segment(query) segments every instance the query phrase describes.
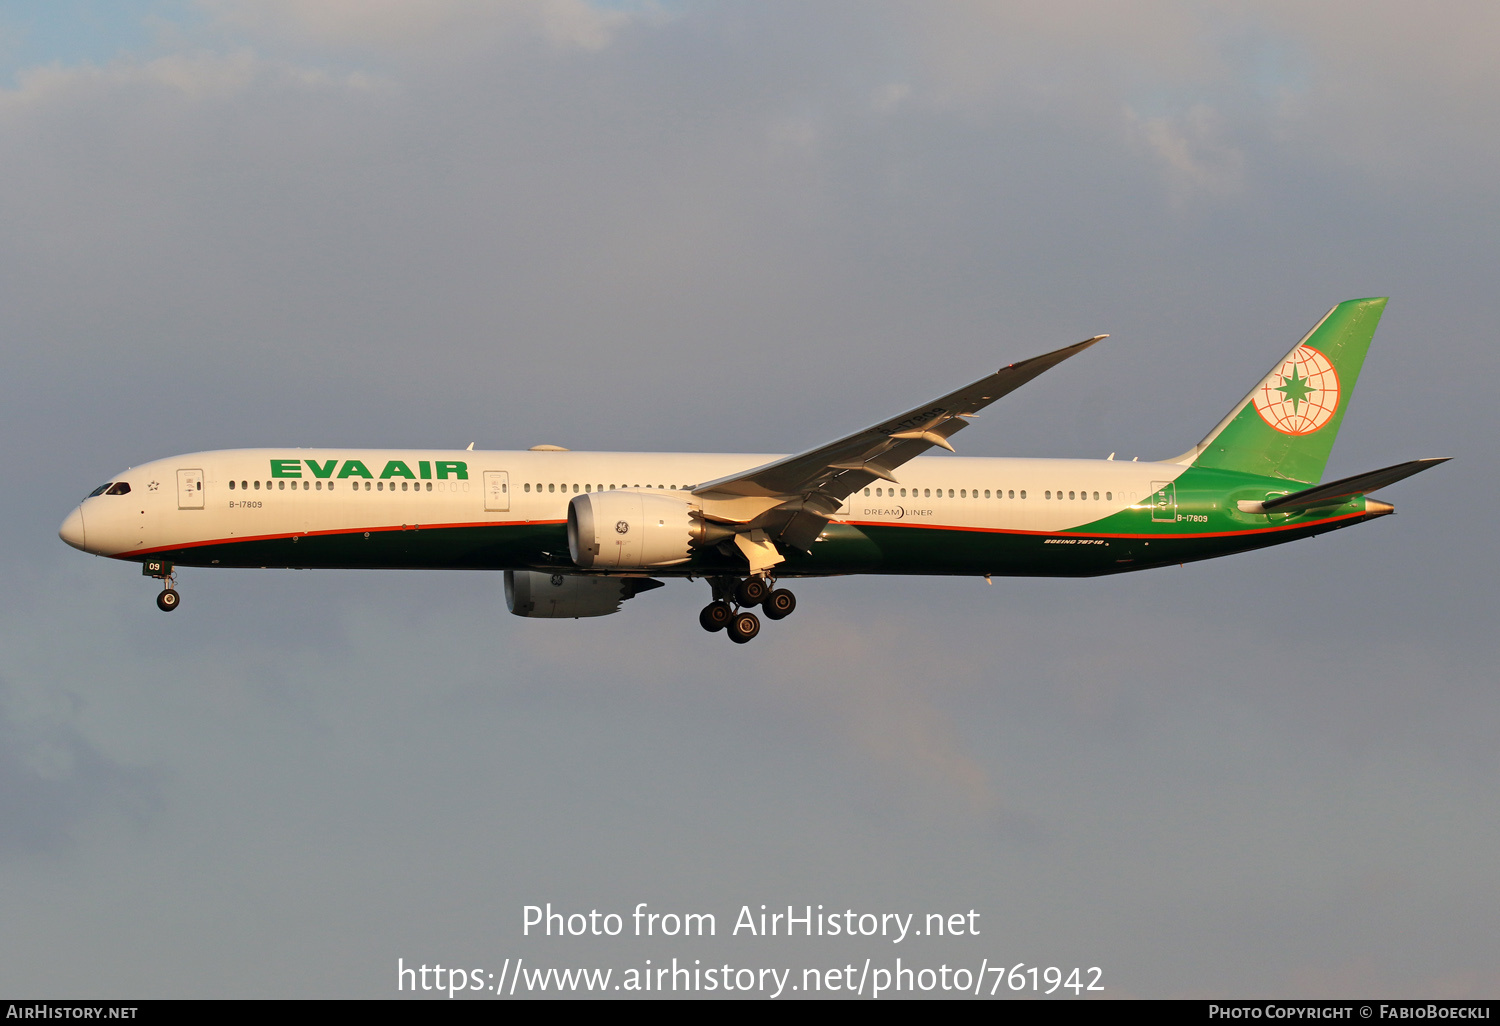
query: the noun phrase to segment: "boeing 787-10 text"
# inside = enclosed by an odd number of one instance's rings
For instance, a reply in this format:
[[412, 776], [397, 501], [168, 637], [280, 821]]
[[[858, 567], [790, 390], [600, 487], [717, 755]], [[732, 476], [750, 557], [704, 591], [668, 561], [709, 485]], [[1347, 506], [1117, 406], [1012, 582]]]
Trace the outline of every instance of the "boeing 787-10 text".
[[1394, 507], [1367, 494], [1444, 461], [1426, 458], [1322, 484], [1324, 468], [1386, 299], [1351, 300], [1333, 308], [1196, 447], [1162, 462], [989, 458], [918, 459], [933, 446], [953, 450], [951, 439], [984, 407], [1107, 336], [1099, 336], [1010, 366], [889, 420], [797, 455], [577, 452], [546, 445], [523, 451], [252, 449], [200, 452], [136, 466], [98, 487], [65, 519], [59, 535], [77, 549], [142, 564], [145, 574], [162, 579], [159, 608], [176, 609], [175, 567], [479, 569], [504, 571], [506, 604], [518, 616], [575, 618], [615, 613], [624, 601], [673, 577], [706, 579], [713, 592], [699, 622], [741, 644], [758, 635], [761, 615], [777, 621], [793, 611], [796, 598], [781, 584], [793, 578], [852, 574], [1088, 577], [1183, 563], [1305, 538], [1384, 516]]

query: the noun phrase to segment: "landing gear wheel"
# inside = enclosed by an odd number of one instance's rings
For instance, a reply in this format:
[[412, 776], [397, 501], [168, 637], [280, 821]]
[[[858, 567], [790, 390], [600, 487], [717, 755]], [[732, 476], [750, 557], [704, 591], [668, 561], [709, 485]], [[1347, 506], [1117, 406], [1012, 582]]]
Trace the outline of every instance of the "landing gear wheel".
[[796, 609], [796, 599], [793, 593], [784, 589], [777, 589], [770, 592], [762, 601], [761, 606], [763, 614], [770, 620], [779, 620], [785, 617]]
[[723, 601], [715, 601], [704, 607], [699, 616], [700, 625], [708, 632], [715, 632], [725, 629], [733, 618], [733, 612], [729, 604]]
[[764, 600], [770, 589], [764, 580], [758, 577], [750, 577], [740, 582], [736, 589], [735, 596], [739, 605], [743, 607], [753, 607], [760, 604]]
[[737, 644], [744, 644], [756, 637], [760, 630], [760, 623], [758, 618], [752, 613], [742, 611], [733, 617], [728, 626], [728, 635], [731, 641]]
[[176, 609], [180, 602], [180, 596], [174, 589], [166, 588], [157, 596], [156, 603], [159, 609], [165, 612], [170, 612]]

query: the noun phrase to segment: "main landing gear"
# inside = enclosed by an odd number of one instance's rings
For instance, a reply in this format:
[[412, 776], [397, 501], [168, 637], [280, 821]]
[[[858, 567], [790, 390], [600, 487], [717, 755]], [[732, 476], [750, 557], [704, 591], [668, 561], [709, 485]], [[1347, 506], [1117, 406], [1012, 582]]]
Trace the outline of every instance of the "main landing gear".
[[700, 624], [708, 632], [725, 631], [731, 641], [737, 644], [746, 644], [760, 633], [761, 626], [760, 620], [750, 609], [758, 605], [768, 620], [781, 620], [796, 608], [796, 597], [787, 589], [775, 589], [770, 581], [761, 577], [743, 578], [710, 578], [709, 582], [713, 590], [714, 600], [702, 609], [699, 616]]
[[143, 563], [143, 575], [162, 580], [163, 589], [158, 595], [156, 601], [158, 608], [164, 612], [174, 611], [180, 603], [180, 596], [173, 586], [176, 582], [173, 564], [169, 562], [156, 560], [149, 560]]

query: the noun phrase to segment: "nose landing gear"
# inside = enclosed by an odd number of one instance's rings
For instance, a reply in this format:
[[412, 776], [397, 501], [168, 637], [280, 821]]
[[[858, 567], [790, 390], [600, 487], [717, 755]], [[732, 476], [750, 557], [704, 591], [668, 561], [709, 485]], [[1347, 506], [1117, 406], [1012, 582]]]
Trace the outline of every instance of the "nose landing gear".
[[159, 609], [164, 612], [170, 612], [176, 609], [180, 603], [180, 595], [175, 589], [175, 576], [173, 564], [165, 561], [150, 560], [143, 562], [142, 575], [162, 580], [163, 589], [157, 596], [156, 603]]
[[763, 577], [742, 578], [709, 578], [714, 600], [699, 613], [700, 625], [708, 632], [725, 631], [733, 643], [746, 644], [760, 634], [761, 620], [749, 609], [758, 605], [767, 619], [779, 620], [790, 614], [796, 607], [796, 597], [786, 589], [773, 589], [771, 582]]

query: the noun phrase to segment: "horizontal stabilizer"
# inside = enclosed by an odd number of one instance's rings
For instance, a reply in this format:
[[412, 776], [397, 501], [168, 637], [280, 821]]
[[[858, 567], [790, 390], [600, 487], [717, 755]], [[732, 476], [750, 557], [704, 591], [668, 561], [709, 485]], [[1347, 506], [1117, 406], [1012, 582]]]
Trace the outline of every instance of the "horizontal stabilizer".
[[1240, 509], [1245, 512], [1260, 513], [1291, 512], [1338, 504], [1357, 495], [1365, 494], [1446, 462], [1449, 458], [1426, 458], [1412, 461], [1375, 471], [1342, 479], [1258, 503], [1239, 503]]

